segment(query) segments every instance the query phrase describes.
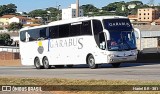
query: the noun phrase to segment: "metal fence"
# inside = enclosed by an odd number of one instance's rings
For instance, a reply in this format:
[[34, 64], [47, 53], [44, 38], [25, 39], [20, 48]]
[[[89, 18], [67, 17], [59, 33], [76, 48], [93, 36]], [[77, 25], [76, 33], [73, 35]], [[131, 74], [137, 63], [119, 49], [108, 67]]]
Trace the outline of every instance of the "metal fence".
[[13, 52], [19, 53], [19, 47], [9, 46], [0, 46], [0, 52], [10, 52], [15, 53]]

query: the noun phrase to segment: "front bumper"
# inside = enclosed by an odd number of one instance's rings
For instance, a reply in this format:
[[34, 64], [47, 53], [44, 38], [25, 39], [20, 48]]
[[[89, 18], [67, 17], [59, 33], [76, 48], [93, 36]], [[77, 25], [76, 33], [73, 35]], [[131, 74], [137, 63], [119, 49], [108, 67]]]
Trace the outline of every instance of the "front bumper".
[[117, 57], [109, 57], [108, 59], [108, 63], [116, 63], [121, 62], [132, 61], [136, 61], [137, 59], [137, 55], [133, 55], [135, 56], [131, 56]]

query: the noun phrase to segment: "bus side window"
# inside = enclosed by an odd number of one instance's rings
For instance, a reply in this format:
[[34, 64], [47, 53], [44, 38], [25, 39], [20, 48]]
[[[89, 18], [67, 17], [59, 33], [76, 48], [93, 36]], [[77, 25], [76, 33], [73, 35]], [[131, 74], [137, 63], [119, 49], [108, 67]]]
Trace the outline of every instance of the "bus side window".
[[32, 29], [28, 31], [29, 38], [28, 36], [30, 42], [31, 41], [37, 41], [37, 40], [40, 36], [39, 32], [40, 34], [39, 30], [41, 29]]
[[21, 31], [20, 34], [20, 40], [23, 42], [27, 41], [26, 40], [26, 32], [28, 31]]
[[46, 32], [46, 28], [40, 28], [39, 30], [39, 34], [40, 34], [39, 38], [42, 38], [47, 39]]
[[70, 36], [69, 35], [70, 24], [63, 24], [65, 25], [60, 25], [59, 28], [59, 38], [62, 38]]
[[58, 26], [51, 26], [53, 27], [49, 27], [49, 36], [51, 39], [58, 38], [59, 38], [59, 30]]
[[81, 31], [81, 35], [92, 35], [91, 28], [91, 21], [89, 20], [90, 21], [86, 21], [82, 22]]
[[80, 35], [81, 28], [81, 24], [72, 25], [71, 23], [70, 32], [70, 36], [76, 36]]

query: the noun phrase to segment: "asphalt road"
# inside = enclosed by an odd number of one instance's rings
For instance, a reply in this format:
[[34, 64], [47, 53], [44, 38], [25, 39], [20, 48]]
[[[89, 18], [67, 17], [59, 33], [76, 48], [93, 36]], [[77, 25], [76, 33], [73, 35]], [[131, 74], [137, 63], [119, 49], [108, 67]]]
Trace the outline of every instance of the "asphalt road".
[[87, 79], [106, 80], [106, 79], [113, 80], [160, 80], [160, 63], [124, 63], [126, 64], [122, 64], [120, 68], [111, 68], [113, 67], [109, 64], [102, 65], [101, 68], [95, 69], [90, 69], [85, 65], [78, 66], [74, 66], [74, 68], [65, 68], [53, 69], [55, 68], [49, 69], [44, 69], [38, 70], [36, 69], [32, 66], [28, 66], [10, 67], [0, 67], [0, 76], [12, 77], [31, 77], [50, 78], [57, 78], [82, 79]]

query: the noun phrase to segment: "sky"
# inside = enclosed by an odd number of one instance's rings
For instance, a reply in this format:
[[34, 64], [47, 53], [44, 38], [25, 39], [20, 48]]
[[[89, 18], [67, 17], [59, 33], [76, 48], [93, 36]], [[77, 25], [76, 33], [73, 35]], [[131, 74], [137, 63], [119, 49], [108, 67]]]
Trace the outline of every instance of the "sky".
[[[66, 8], [72, 4], [76, 3], [76, 0], [0, 0], [0, 5], [4, 5], [12, 3], [16, 5], [17, 7], [17, 12], [29, 12], [36, 9], [44, 9], [50, 7], [55, 7], [59, 5], [60, 5], [60, 9]], [[91, 4], [92, 4], [97, 7], [100, 8], [109, 4], [110, 3], [121, 1], [123, 1], [128, 2], [132, 0], [78, 0], [80, 1], [80, 5]], [[140, 0], [145, 4], [146, 4], [151, 0]], [[160, 4], [160, 0], [154, 0], [154, 3], [157, 4], [155, 5]]]

